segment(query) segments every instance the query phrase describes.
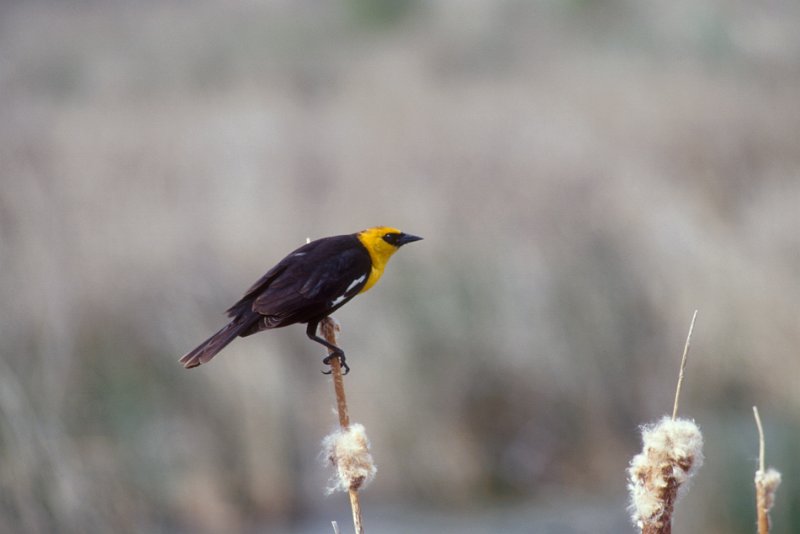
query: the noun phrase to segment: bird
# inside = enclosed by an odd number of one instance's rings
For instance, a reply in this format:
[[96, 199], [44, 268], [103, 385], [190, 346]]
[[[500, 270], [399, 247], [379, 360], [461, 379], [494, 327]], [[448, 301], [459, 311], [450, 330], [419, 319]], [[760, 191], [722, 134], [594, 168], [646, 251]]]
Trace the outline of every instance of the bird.
[[329, 366], [332, 358], [338, 357], [345, 373], [350, 372], [342, 349], [318, 336], [317, 331], [319, 323], [357, 295], [371, 289], [381, 277], [390, 258], [403, 245], [423, 239], [392, 227], [376, 226], [355, 233], [321, 238], [307, 243], [288, 254], [248, 289], [242, 298], [227, 310], [230, 322], [179, 360], [186, 369], [194, 368], [209, 361], [237, 337], [246, 337], [261, 331], [302, 323], [307, 323], [306, 334], [308, 338], [327, 347], [332, 352], [322, 362]]

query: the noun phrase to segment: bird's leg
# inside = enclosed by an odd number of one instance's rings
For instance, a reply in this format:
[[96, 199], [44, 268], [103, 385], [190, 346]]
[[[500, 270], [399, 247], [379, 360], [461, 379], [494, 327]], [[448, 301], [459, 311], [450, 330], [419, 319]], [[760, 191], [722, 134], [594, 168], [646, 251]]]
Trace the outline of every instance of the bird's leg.
[[[342, 367], [345, 375], [349, 373], [350, 369], [346, 362], [345, 352], [340, 348], [317, 335], [317, 330], [319, 321], [315, 322], [309, 322], [306, 333], [308, 338], [323, 345], [331, 351], [333, 352], [323, 359], [323, 364], [330, 365], [331, 360], [334, 358], [339, 358], [340, 364]], [[331, 371], [323, 371], [323, 374], [331, 374]]]

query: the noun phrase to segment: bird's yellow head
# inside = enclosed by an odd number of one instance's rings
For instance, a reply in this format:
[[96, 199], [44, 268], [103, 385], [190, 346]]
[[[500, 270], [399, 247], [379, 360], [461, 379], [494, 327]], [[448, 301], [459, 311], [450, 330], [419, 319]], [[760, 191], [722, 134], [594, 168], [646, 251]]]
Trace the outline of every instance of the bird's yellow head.
[[368, 290], [379, 280], [390, 257], [403, 245], [411, 242], [421, 240], [421, 237], [416, 236], [404, 233], [395, 228], [383, 226], [379, 226], [363, 230], [356, 234], [358, 238], [370, 254], [372, 265], [372, 269], [367, 281], [361, 292]]

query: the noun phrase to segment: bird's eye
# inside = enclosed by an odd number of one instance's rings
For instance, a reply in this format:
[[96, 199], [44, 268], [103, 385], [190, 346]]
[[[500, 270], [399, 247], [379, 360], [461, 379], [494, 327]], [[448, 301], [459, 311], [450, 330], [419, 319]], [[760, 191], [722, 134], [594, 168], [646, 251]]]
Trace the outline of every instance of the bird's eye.
[[383, 240], [392, 245], [396, 246], [399, 238], [399, 234], [395, 233], [387, 233], [383, 235]]

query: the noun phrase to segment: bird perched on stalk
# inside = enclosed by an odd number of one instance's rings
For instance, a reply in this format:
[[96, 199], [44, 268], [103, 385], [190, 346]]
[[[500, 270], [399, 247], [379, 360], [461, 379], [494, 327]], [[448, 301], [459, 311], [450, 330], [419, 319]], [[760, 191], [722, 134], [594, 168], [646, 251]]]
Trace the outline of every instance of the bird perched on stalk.
[[182, 357], [179, 361], [188, 369], [206, 363], [238, 336], [245, 337], [261, 331], [299, 323], [307, 323], [306, 335], [312, 340], [325, 346], [333, 353], [322, 361], [327, 366], [333, 358], [338, 356], [346, 374], [349, 370], [342, 350], [316, 334], [319, 323], [358, 294], [367, 291], [380, 279], [391, 256], [404, 244], [423, 239], [390, 227], [378, 226], [357, 233], [323, 238], [307, 243], [292, 252], [271, 269], [248, 290], [242, 298], [227, 311], [231, 321], [199, 346]]

